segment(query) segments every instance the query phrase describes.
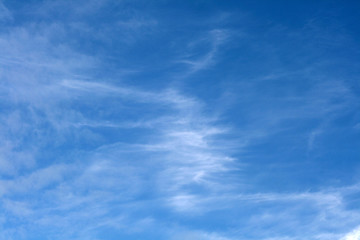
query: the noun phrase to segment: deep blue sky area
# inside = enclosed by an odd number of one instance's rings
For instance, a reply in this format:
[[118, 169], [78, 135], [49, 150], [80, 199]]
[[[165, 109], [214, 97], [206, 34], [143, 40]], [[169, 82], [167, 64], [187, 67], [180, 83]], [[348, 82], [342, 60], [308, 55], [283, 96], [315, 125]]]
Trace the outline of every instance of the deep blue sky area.
[[38, 0], [22, 1], [0, 0], [0, 240], [148, 240], [360, 240], [360, 48], [359, 1], [211, 1], [73, 0]]

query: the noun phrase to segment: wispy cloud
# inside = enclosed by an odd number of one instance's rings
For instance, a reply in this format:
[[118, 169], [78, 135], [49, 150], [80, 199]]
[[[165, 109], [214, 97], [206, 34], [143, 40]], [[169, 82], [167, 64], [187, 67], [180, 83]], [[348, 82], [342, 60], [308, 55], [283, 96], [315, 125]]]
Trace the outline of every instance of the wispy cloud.
[[[92, 81], [72, 80], [36, 84], [36, 89], [47, 89], [54, 99], [48, 102], [44, 102], [48, 95], [37, 96], [34, 102], [31, 93], [21, 101], [31, 105], [32, 126], [27, 126], [22, 129], [22, 135], [34, 130], [42, 132], [42, 124], [51, 124], [46, 126], [49, 136], [41, 136], [41, 144], [32, 144], [40, 153], [56, 137], [59, 146], [66, 144], [61, 138], [67, 138], [68, 134], [81, 138], [88, 138], [95, 134], [95, 142], [97, 147], [88, 154], [79, 154], [84, 150], [82, 146], [74, 146], [65, 152], [73, 157], [66, 166], [47, 162], [44, 168], [37, 167], [40, 163], [36, 161], [23, 173], [8, 180], [2, 180], [2, 194], [14, 214], [21, 211], [21, 205], [17, 204], [15, 199], [27, 196], [35, 196], [30, 200], [22, 199], [22, 204], [28, 208], [26, 218], [43, 225], [55, 221], [69, 228], [68, 218], [62, 215], [66, 213], [74, 219], [82, 219], [89, 215], [85, 209], [74, 210], [81, 206], [96, 206], [99, 212], [90, 213], [95, 222], [88, 224], [89, 234], [97, 229], [102, 221], [107, 227], [115, 218], [109, 216], [112, 203], [122, 204], [131, 199], [136, 199], [138, 195], [146, 193], [146, 180], [153, 184], [153, 191], [161, 204], [177, 211], [189, 211], [191, 206], [196, 207], [202, 196], [192, 194], [193, 188], [201, 187], [210, 192], [219, 191], [216, 185], [223, 184], [223, 179], [216, 174], [227, 171], [226, 164], [233, 161], [232, 157], [221, 152], [227, 147], [219, 145], [216, 136], [226, 133], [227, 129], [216, 125], [216, 119], [208, 118], [202, 114], [202, 104], [197, 99], [185, 96], [174, 89], [167, 89], [156, 92]], [[100, 101], [111, 99], [116, 102], [121, 101], [124, 107], [118, 110], [119, 114], [129, 108], [141, 110], [147, 107], [151, 113], [146, 120], [140, 114], [140, 118], [115, 118], [111, 121], [94, 118], [94, 110], [89, 116], [84, 110], [88, 108], [85, 104], [82, 109], [73, 108], [70, 104], [90, 98]], [[101, 143], [102, 133], [95, 133], [105, 127], [119, 129], [148, 128], [150, 133], [134, 139], [132, 143], [115, 140], [109, 143]], [[104, 114], [112, 113], [112, 106], [105, 103], [100, 105]], [[188, 205], [184, 206], [185, 202], [183, 196], [194, 196], [187, 199]], [[145, 165], [151, 166], [157, 164], [146, 171]], [[168, 109], [159, 113], [157, 109]], [[40, 213], [44, 213], [47, 217], [41, 217]], [[56, 162], [59, 156], [53, 156]], [[36, 152], [30, 154], [35, 157]], [[10, 166], [15, 167], [13, 161]], [[40, 200], [36, 195], [42, 196]], [[122, 218], [120, 213], [117, 217]]]
[[[216, 63], [216, 59], [215, 58], [218, 53], [220, 46], [226, 42], [230, 35], [229, 31], [222, 29], [216, 29], [209, 32], [206, 37], [200, 39], [189, 44], [188, 56], [184, 59], [178, 61], [179, 63], [183, 63], [189, 65], [190, 69], [190, 73], [194, 73], [201, 70], [205, 69]], [[199, 55], [197, 48], [202, 48], [204, 44], [209, 46], [207, 52]]]
[[[244, 25], [235, 24], [237, 14], [223, 13], [221, 19], [206, 16], [196, 28], [174, 28], [165, 22], [178, 21], [165, 10], [159, 14], [157, 9], [167, 9], [168, 3], [147, 3], [145, 8], [140, 2], [82, 0], [73, 2], [45, 1], [34, 3], [0, 4], [0, 24], [11, 22], [0, 34], [0, 208], [3, 214], [0, 218], [0, 234], [5, 239], [104, 239], [116, 237], [123, 239], [193, 239], [228, 240], [232, 239], [295, 240], [305, 239], [334, 240], [359, 239], [360, 214], [358, 209], [359, 182], [346, 171], [339, 175], [335, 170], [348, 164], [355, 168], [352, 139], [345, 148], [340, 140], [327, 144], [332, 138], [353, 139], [357, 138], [359, 97], [354, 86], [344, 80], [318, 68], [325, 66], [304, 64], [294, 70], [286, 64], [262, 71], [263, 63], [287, 62], [294, 57], [284, 56], [266, 39], [275, 32], [256, 33]], [[244, 44], [251, 64], [242, 66], [237, 56], [244, 55], [235, 40], [244, 29], [255, 36]], [[341, 46], [341, 37], [332, 45], [328, 35], [321, 39], [321, 29], [313, 28], [311, 22], [306, 28], [311, 28], [327, 46]], [[306, 39], [294, 34], [280, 36], [298, 38], [301, 46]], [[329, 156], [335, 148], [343, 149], [337, 157]], [[233, 50], [232, 63], [223, 54]], [[222, 64], [226, 69], [217, 69], [217, 63]], [[211, 20], [211, 26], [200, 27]], [[284, 33], [285, 26], [276, 31]], [[134, 74], [122, 74], [123, 70]], [[231, 64], [240, 68], [232, 69]]]
[[358, 227], [357, 229], [355, 229], [349, 233], [347, 234], [345, 235], [347, 236], [342, 237], [341, 240], [356, 240], [360, 239], [360, 231]]
[[0, 21], [9, 20], [13, 19], [12, 18], [12, 15], [10, 11], [6, 7], [2, 1], [0, 1]]

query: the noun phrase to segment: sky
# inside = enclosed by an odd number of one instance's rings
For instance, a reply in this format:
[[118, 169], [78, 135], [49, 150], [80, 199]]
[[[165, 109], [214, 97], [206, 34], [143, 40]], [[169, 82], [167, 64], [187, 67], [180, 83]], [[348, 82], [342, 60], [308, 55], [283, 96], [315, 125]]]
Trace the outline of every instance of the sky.
[[243, 240], [360, 240], [360, 50], [359, 1], [337, 1], [277, 0], [271, 1], [171, 0], [30, 0], [24, 1], [0, 0], [0, 240]]

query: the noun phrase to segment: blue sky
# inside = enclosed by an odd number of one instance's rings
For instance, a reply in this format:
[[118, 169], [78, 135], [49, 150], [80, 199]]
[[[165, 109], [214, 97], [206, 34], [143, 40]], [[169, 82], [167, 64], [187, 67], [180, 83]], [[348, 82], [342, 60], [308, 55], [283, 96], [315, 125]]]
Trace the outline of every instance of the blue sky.
[[360, 5], [357, 1], [168, 1], [88, 0], [62, 1], [58, 0], [0, 1], [0, 240], [81, 240], [148, 239], [185, 240], [360, 240], [360, 31], [358, 20]]

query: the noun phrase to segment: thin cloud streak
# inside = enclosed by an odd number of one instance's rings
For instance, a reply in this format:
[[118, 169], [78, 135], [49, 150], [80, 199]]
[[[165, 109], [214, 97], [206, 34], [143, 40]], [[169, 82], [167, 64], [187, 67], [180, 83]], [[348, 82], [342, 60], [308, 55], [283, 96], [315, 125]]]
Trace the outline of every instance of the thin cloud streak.
[[205, 69], [216, 63], [215, 59], [221, 45], [224, 44], [229, 37], [229, 32], [225, 30], [221, 29], [217, 29], [209, 32], [207, 37], [204, 38], [191, 44], [190, 43], [191, 48], [190, 49], [195, 47], [193, 45], [197, 46], [198, 45], [205, 44], [209, 42], [209, 51], [202, 56], [198, 57], [191, 56], [193, 55], [190, 50], [189, 56], [190, 55], [188, 59], [183, 59], [176, 62], [186, 64], [190, 66], [190, 72], [187, 74], [192, 74], [194, 73]]
[[[136, 7], [140, 2], [92, 1], [86, 3], [82, 0], [65, 4], [61, 1], [11, 5], [8, 10], [0, 0], [0, 22], [8, 27], [0, 35], [0, 79], [0, 108], [0, 208], [2, 212], [0, 232], [4, 239], [108, 239], [108, 234], [123, 239], [202, 239], [225, 240], [235, 239], [292, 240], [309, 239], [328, 240], [339, 239], [344, 240], [357, 239], [360, 216], [356, 206], [360, 185], [349, 170], [340, 175], [335, 167], [355, 166], [349, 149], [356, 145], [349, 142], [344, 148], [342, 141], [354, 141], [357, 135], [339, 133], [349, 131], [348, 124], [355, 133], [359, 124], [357, 111], [359, 96], [349, 82], [318, 69], [321, 64], [310, 67], [300, 66], [297, 55], [287, 55], [278, 50], [278, 42], [288, 41], [290, 37], [285, 27], [278, 26], [281, 38], [272, 43], [272, 31], [256, 32], [259, 26], [244, 18], [238, 25], [237, 12], [225, 13], [228, 22], [209, 21], [208, 16], [199, 18], [206, 26], [179, 25], [174, 31], [165, 29], [177, 18], [164, 19], [166, 6], [159, 3]], [[336, 146], [339, 156], [327, 156], [328, 146]], [[291, 44], [309, 42], [293, 33]], [[218, 100], [224, 90], [233, 95], [233, 102], [228, 104], [228, 95]], [[298, 60], [295, 72], [286, 60], [294, 58]], [[250, 37], [239, 44], [239, 32], [246, 34]], [[323, 179], [316, 184], [311, 182], [317, 173]], [[320, 53], [316, 49], [304, 47], [301, 51]], [[137, 74], [122, 74], [122, 69], [130, 69]], [[344, 38], [337, 38], [335, 46], [342, 46]], [[315, 28], [317, 36], [321, 36], [321, 28]], [[328, 143], [335, 136], [341, 140]], [[332, 39], [324, 39], [329, 47]], [[191, 24], [197, 20], [189, 15]], [[330, 60], [332, 51], [326, 50]]]

